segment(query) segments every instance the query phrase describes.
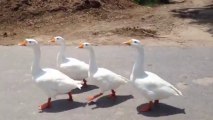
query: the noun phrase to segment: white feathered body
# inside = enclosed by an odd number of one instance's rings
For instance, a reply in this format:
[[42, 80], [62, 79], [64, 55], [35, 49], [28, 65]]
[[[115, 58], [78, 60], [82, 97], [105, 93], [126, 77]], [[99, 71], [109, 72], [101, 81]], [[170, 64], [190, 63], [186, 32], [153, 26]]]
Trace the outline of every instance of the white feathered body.
[[46, 68], [47, 69], [42, 69], [42, 72], [41, 72], [35, 76], [33, 76], [33, 78], [36, 82], [39, 87], [46, 93], [48, 97], [55, 97], [57, 95], [61, 94], [65, 94], [69, 92], [73, 89], [77, 88], [81, 89], [82, 86], [80, 81], [75, 81], [62, 73], [59, 71], [54, 69]]
[[101, 91], [102, 92], [103, 92], [113, 89], [113, 90], [118, 88], [121, 85], [127, 83], [128, 80], [125, 78], [111, 71], [104, 68], [98, 68], [97, 72], [93, 74], [89, 73], [89, 83], [90, 81], [92, 85], [93, 84], [99, 87]]
[[[149, 72], [146, 71], [147, 76], [145, 76], [142, 78], [135, 78], [131, 81], [133, 81], [133, 85], [141, 92], [146, 99], [150, 101], [162, 99], [167, 98], [174, 95], [178, 96], [183, 94], [172, 85], [161, 78], [157, 75], [153, 73]], [[133, 78], [132, 76], [131, 78]]]
[[75, 80], [82, 80], [88, 78], [88, 71], [89, 67], [87, 63], [86, 65], [86, 63], [74, 58], [66, 58], [65, 62], [61, 63], [59, 66], [60, 71], [67, 75], [71, 78]]

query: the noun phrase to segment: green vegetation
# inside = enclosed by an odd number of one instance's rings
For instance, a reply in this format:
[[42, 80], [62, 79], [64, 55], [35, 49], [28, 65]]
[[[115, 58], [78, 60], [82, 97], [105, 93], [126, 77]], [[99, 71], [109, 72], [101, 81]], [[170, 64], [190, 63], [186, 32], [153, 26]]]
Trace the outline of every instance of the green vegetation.
[[154, 5], [160, 3], [160, 0], [134, 0], [136, 3], [144, 5]]

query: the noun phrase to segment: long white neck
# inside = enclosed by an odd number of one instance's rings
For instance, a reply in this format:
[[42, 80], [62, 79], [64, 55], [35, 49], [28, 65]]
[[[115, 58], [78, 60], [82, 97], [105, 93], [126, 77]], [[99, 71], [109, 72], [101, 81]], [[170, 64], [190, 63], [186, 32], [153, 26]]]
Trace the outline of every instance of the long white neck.
[[89, 50], [90, 54], [89, 67], [89, 72], [92, 76], [95, 72], [96, 74], [96, 72], [98, 69], [96, 62], [95, 54], [93, 48], [90, 48]]
[[64, 43], [60, 43], [62, 44], [59, 46], [61, 46], [59, 51], [57, 55], [57, 66], [59, 67], [61, 63], [62, 63], [66, 60], [65, 53], [65, 44]]
[[37, 77], [35, 76], [42, 72], [42, 70], [40, 66], [40, 55], [41, 57], [40, 47], [41, 46], [37, 45], [33, 47], [34, 54], [34, 58], [33, 63], [31, 69], [31, 70], [33, 77]]
[[137, 48], [138, 54], [135, 62], [133, 68], [131, 76], [131, 80], [135, 80], [137, 78], [141, 78], [147, 75], [146, 74], [144, 71], [144, 50], [142, 45], [141, 47]]

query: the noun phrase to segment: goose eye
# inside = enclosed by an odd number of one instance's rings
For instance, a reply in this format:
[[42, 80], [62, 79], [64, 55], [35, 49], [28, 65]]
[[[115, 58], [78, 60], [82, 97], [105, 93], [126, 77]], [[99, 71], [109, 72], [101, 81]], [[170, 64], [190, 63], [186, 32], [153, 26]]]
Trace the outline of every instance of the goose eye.
[[137, 41], [134, 41], [134, 43], [137, 43]]
[[30, 45], [32, 42], [33, 41], [29, 41]]
[[88, 44], [85, 44], [85, 46], [88, 46]]

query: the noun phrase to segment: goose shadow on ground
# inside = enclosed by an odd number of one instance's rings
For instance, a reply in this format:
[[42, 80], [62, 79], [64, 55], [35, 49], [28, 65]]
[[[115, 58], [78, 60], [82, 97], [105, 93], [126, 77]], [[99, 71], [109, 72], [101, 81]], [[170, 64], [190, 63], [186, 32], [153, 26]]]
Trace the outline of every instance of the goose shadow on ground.
[[87, 103], [78, 102], [74, 101], [73, 102], [69, 101], [66, 99], [61, 99], [63, 100], [58, 100], [52, 101], [52, 107], [48, 109], [41, 111], [41, 113], [44, 112], [54, 113], [66, 111], [74, 109], [81, 107], [85, 107]]
[[100, 98], [96, 101], [88, 105], [97, 105], [91, 109], [104, 108], [113, 107], [114, 106], [122, 103], [128, 100], [133, 98], [133, 96], [131, 95], [117, 95], [116, 99], [114, 100], [110, 98], [109, 98], [108, 94], [107, 96], [104, 96]]
[[77, 88], [72, 90], [73, 95], [74, 94], [78, 94], [82, 93], [96, 89], [98, 89], [98, 87], [94, 85], [88, 85], [87, 87], [83, 87], [80, 89]]
[[136, 108], [138, 112], [138, 114], [141, 114], [145, 116], [153, 117], [168, 116], [178, 114], [186, 114], [185, 111], [185, 109], [178, 108], [173, 106], [168, 105], [163, 103], [159, 103], [159, 104], [154, 106], [152, 110], [148, 112], [140, 112], [141, 105], [142, 106], [146, 105], [144, 104], [140, 105]]

